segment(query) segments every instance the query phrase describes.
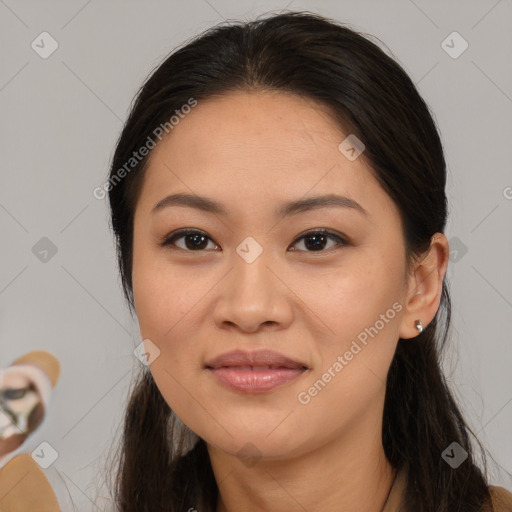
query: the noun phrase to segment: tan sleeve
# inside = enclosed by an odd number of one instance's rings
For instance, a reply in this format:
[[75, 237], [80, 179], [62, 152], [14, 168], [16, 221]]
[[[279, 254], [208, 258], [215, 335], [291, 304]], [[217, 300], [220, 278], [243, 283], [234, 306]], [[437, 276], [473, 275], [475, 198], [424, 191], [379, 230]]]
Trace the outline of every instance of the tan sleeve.
[[489, 489], [492, 501], [493, 507], [494, 512], [512, 512], [512, 493], [506, 489], [502, 487], [496, 486], [489, 486]]
[[24, 453], [17, 456], [10, 460], [0, 471], [0, 512], [59, 512], [60, 508], [54, 492], [49, 482], [41, 469], [29, 454]]

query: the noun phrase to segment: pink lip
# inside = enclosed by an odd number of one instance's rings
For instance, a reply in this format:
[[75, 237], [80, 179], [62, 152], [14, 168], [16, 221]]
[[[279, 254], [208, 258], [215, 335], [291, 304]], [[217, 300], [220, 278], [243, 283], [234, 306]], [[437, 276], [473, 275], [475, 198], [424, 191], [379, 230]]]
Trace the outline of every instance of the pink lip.
[[285, 384], [301, 375], [306, 369], [289, 369], [291, 368], [245, 370], [237, 367], [222, 367], [213, 369], [208, 370], [223, 383], [231, 388], [248, 393], [259, 393], [268, 391]]
[[[266, 350], [254, 352], [246, 352], [238, 350], [223, 354], [207, 362], [205, 366], [223, 384], [229, 388], [249, 393], [262, 393], [283, 385], [302, 375], [307, 368], [304, 363], [296, 361], [276, 352]], [[266, 365], [270, 368], [258, 368]]]

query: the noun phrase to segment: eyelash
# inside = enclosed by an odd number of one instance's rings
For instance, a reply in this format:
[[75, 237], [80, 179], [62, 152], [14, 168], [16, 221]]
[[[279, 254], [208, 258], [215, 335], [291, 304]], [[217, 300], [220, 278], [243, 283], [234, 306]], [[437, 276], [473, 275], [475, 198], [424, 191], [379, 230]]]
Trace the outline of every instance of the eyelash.
[[[162, 247], [173, 246], [172, 249], [178, 249], [187, 252], [205, 252], [205, 249], [195, 251], [174, 246], [173, 243], [180, 238], [190, 235], [200, 235], [213, 241], [204, 231], [193, 229], [184, 228], [177, 231], [165, 237], [165, 238], [159, 245]], [[319, 235], [323, 235], [337, 242], [337, 246], [346, 246], [350, 243], [344, 238], [338, 234], [328, 229], [313, 229], [298, 236], [295, 240], [292, 245], [296, 245], [301, 240], [310, 236]], [[296, 251], [294, 252], [303, 252], [316, 253], [327, 252], [336, 247], [336, 246], [325, 250], [313, 251], [304, 250]]]

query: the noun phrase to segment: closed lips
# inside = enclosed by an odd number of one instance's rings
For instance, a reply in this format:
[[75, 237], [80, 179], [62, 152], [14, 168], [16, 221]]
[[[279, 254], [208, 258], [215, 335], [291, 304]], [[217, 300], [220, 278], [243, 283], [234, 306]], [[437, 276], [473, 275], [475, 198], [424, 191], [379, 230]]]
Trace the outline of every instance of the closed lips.
[[267, 366], [269, 365], [263, 366], [235, 366], [225, 365], [227, 366], [222, 366], [220, 367], [231, 368], [235, 368], [239, 370], [258, 370], [279, 369], [290, 369], [290, 367], [282, 366], [273, 366], [275, 365]]
[[302, 362], [294, 360], [279, 353], [271, 351], [264, 351], [250, 352], [238, 350], [222, 354], [206, 362], [205, 368], [215, 369], [225, 367], [230, 367], [242, 370], [250, 370], [287, 369], [307, 369], [307, 365]]
[[273, 351], [258, 351], [248, 352], [239, 350], [223, 354], [207, 362], [206, 368], [217, 380], [222, 385], [233, 391], [253, 394], [266, 393], [292, 382], [303, 374], [308, 369], [305, 364]]

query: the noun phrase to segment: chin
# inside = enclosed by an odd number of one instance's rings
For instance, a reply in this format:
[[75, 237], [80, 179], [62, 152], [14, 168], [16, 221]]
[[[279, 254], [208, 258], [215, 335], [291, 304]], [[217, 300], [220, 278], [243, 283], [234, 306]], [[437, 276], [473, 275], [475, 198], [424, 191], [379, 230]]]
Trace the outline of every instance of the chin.
[[298, 455], [301, 449], [303, 439], [299, 440], [288, 431], [284, 430], [278, 433], [275, 431], [268, 435], [272, 431], [267, 424], [264, 428], [237, 427], [232, 436], [227, 433], [221, 428], [214, 433], [208, 432], [203, 435], [199, 434], [205, 441], [208, 444], [230, 455], [238, 457], [242, 459], [246, 457], [273, 460], [286, 459]]

